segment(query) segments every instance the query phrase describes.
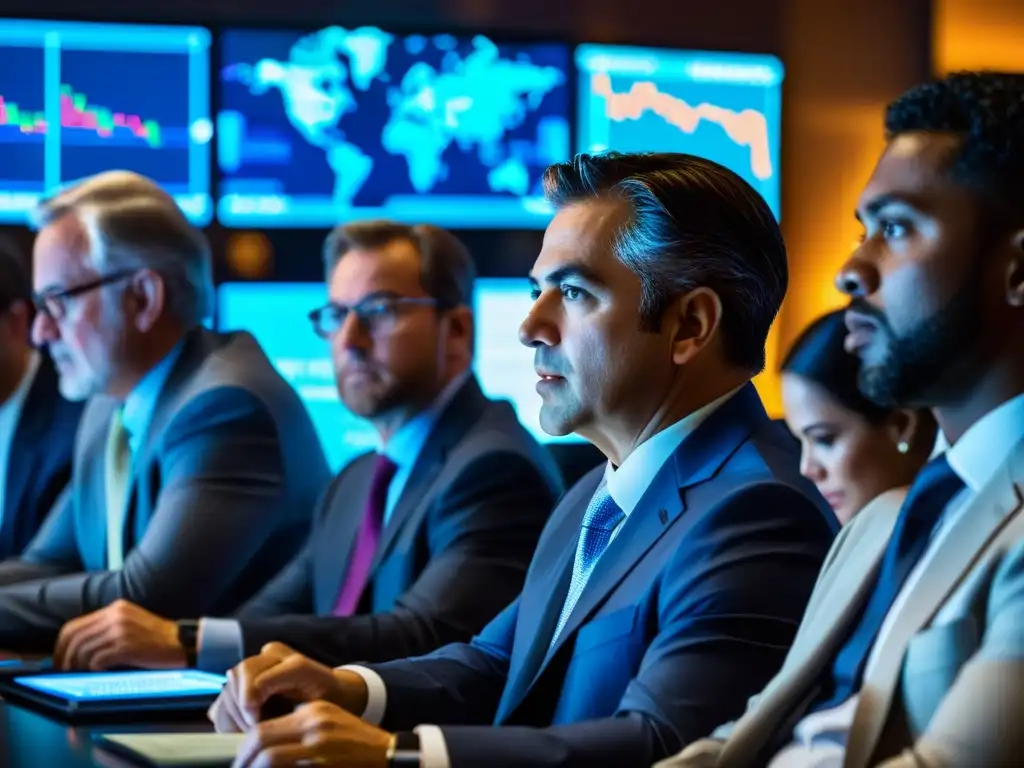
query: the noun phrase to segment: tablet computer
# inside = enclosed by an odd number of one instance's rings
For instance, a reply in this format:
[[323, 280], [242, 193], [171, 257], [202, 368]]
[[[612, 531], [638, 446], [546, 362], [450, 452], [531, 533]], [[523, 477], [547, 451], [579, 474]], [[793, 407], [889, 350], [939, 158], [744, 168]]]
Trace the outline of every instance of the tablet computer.
[[157, 712], [203, 712], [216, 699], [227, 679], [223, 676], [194, 670], [134, 671], [90, 673], [43, 673], [0, 679], [0, 694], [11, 700], [27, 702], [67, 716]]

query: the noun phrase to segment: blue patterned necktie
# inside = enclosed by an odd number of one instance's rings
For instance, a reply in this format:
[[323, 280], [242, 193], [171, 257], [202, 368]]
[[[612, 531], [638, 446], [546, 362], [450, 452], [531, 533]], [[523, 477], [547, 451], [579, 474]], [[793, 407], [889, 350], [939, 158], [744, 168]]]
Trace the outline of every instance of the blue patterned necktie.
[[582, 529], [575, 556], [572, 576], [568, 592], [551, 643], [555, 643], [580, 597], [597, 562], [609, 544], [616, 529], [626, 516], [610, 496], [603, 480], [589, 503], [582, 522]]
[[865, 607], [859, 623], [854, 626], [846, 642], [838, 653], [818, 700], [811, 711], [823, 711], [842, 704], [859, 689], [868, 657], [884, 621], [910, 573], [923, 556], [933, 533], [946, 507], [965, 485], [943, 455], [930, 461], [919, 473], [907, 494], [884, 554], [874, 589]]

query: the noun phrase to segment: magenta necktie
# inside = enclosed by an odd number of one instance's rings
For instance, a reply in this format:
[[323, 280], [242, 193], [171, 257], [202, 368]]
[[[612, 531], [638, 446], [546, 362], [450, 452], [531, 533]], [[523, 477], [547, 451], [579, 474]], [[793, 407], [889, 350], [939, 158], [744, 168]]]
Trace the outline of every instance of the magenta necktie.
[[350, 616], [355, 612], [367, 582], [371, 566], [379, 543], [387, 501], [388, 488], [398, 466], [386, 456], [381, 454], [377, 457], [363, 516], [350, 561], [348, 571], [333, 611], [334, 616]]

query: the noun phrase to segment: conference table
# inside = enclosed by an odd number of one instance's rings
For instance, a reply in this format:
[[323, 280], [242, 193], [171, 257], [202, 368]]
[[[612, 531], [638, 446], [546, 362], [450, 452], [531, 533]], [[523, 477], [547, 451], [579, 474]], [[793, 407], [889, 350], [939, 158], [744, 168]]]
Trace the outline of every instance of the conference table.
[[208, 732], [212, 730], [208, 721], [198, 716], [190, 720], [171, 722], [152, 721], [127, 723], [105, 722], [101, 725], [73, 725], [46, 715], [32, 708], [0, 699], [0, 768], [92, 768], [97, 765], [106, 768], [138, 768], [138, 764], [112, 754], [94, 746], [92, 737], [98, 733], [161, 732]]

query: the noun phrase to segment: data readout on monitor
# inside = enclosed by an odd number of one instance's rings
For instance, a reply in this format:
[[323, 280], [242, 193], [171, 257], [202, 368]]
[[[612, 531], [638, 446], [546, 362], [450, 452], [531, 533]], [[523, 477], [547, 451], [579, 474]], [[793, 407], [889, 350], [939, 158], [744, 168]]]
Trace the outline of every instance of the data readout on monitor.
[[132, 170], [152, 178], [173, 195], [185, 213], [198, 225], [211, 221], [213, 209], [210, 187], [210, 148], [213, 128], [209, 113], [209, 32], [203, 28], [0, 19], [0, 221], [19, 224], [42, 197], [94, 173], [117, 169]]
[[586, 152], [615, 151], [667, 151], [694, 154], [716, 161], [742, 176], [762, 195], [776, 215], [780, 216], [780, 136], [783, 66], [776, 57], [758, 54], [693, 52], [603, 45], [584, 45], [577, 47], [579, 149]]
[[80, 674], [58, 674], [20, 677], [13, 679], [18, 684], [62, 699], [81, 702], [90, 701], [202, 696], [219, 694], [226, 680], [224, 676], [193, 670], [171, 670], [167, 671], [135, 671]]
[[458, 227], [544, 227], [552, 212], [541, 194], [541, 174], [548, 164], [566, 159], [571, 151], [568, 74], [571, 54], [564, 44], [499, 44], [483, 36], [395, 35], [373, 27], [350, 28], [330, 27], [311, 33], [229, 29], [222, 38], [219, 75], [221, 99], [216, 126], [220, 180], [218, 218], [230, 226], [327, 226], [353, 218], [380, 217]]

